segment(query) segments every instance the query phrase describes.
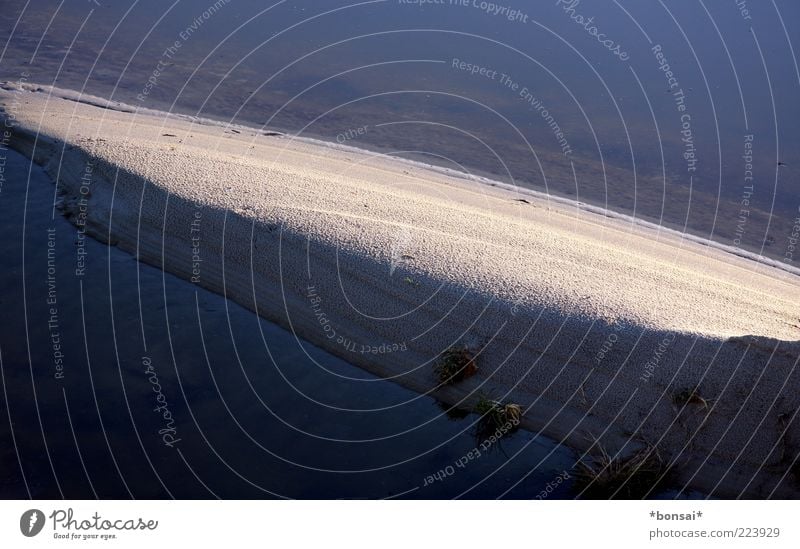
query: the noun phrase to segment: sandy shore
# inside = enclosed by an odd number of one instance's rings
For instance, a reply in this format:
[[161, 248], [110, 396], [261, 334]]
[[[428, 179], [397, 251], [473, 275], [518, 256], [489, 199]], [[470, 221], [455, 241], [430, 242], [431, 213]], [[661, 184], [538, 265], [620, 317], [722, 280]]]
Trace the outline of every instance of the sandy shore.
[[[527, 408], [523, 423], [584, 451], [596, 440], [612, 452], [650, 443], [674, 463], [680, 481], [721, 496], [796, 497], [800, 492], [790, 469], [800, 453], [800, 367], [800, 277], [792, 270], [738, 256], [717, 246], [566, 202], [474, 181], [412, 163], [237, 126], [233, 127], [93, 101], [78, 103], [65, 95], [9, 89], [0, 92], [6, 118], [16, 126], [10, 144], [45, 167], [58, 185], [59, 208], [80, 228], [168, 271], [223, 294], [352, 363], [421, 392], [434, 392], [438, 399], [469, 406], [479, 393], [514, 401]], [[479, 352], [480, 374], [460, 384], [437, 390], [432, 365], [445, 349], [463, 343]], [[678, 395], [697, 386], [706, 404], [682, 404]]]

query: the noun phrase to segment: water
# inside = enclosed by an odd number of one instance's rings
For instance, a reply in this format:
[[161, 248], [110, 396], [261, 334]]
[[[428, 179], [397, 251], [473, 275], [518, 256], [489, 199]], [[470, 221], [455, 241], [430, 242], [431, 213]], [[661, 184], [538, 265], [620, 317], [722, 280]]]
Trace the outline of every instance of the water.
[[[264, 2], [252, 0], [210, 1], [67, 2], [6, 0], [0, 13], [0, 36], [7, 37], [0, 58], [0, 78], [56, 85], [138, 105], [275, 128], [431, 162], [608, 207], [790, 263], [788, 243], [800, 203], [799, 75], [796, 54], [800, 5], [787, 0], [749, 5], [746, 14], [733, 2], [641, 2], [583, 1], [576, 4], [508, 2], [519, 14], [489, 14], [472, 2], [417, 6], [391, 1], [351, 3], [335, 0]], [[7, 163], [0, 204], [4, 229], [0, 337], [4, 393], [15, 438], [4, 424], [2, 496], [67, 497], [534, 497], [576, 460], [572, 453], [546, 438], [520, 433], [443, 480], [424, 487], [424, 481], [474, 449], [473, 416], [451, 422], [431, 399], [375, 379], [222, 299], [134, 261], [129, 255], [88, 240], [86, 275], [75, 277], [77, 231], [52, 211], [52, 186], [38, 169], [18, 157], [3, 150]], [[59, 342], [63, 345], [64, 379], [56, 379], [47, 292], [47, 228], [54, 228]], [[593, 25], [610, 40], [608, 48], [575, 19], [594, 16]], [[160, 393], [175, 423], [152, 410]], [[569, 481], [548, 497], [570, 497]], [[164, 435], [182, 439], [169, 448]]]
[[[786, 0], [764, 5], [745, 2], [747, 13], [734, 3], [585, 0], [570, 8], [571, 3], [507, 3], [521, 12], [510, 22], [507, 11], [493, 16], [471, 1], [419, 6], [388, 0], [353, 3], [337, 0], [289, 0], [272, 4], [253, 0], [156, 2], [33, 2], [6, 1], [0, 25], [11, 36], [0, 64], [0, 77], [14, 79], [27, 70], [32, 81], [72, 88], [128, 102], [277, 128], [432, 161], [605, 206], [786, 261], [788, 241], [800, 205], [799, 72], [796, 53], [800, 4]], [[627, 55], [625, 59], [599, 42], [587, 29], [595, 28]], [[459, 68], [456, 60], [487, 69], [483, 75]], [[752, 170], [744, 161], [746, 142], [752, 144]]]
[[[76, 229], [52, 209], [54, 186], [43, 171], [12, 151], [2, 150], [5, 167], [0, 209], [5, 237], [0, 243], [4, 266], [0, 273], [0, 347], [3, 407], [0, 497], [75, 498], [267, 498], [504, 497], [531, 498], [573, 466], [576, 456], [550, 439], [521, 431], [476, 455], [475, 414], [451, 420], [434, 400], [379, 379], [307, 343], [220, 296], [135, 261], [131, 255], [88, 238], [82, 242]], [[569, 481], [561, 483], [549, 497], [572, 497]], [[444, 479], [425, 483], [434, 474]], [[80, 256], [86, 264], [78, 275]]]

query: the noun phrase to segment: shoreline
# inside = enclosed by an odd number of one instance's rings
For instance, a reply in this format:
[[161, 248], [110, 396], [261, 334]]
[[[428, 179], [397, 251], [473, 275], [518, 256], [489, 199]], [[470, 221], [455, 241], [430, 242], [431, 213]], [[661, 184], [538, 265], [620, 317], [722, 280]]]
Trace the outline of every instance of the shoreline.
[[[270, 451], [266, 452], [247, 437], [225, 436], [218, 450], [248, 456], [239, 471], [264, 488], [282, 496], [320, 499], [365, 497], [450, 498], [469, 490], [470, 498], [492, 499], [541, 462], [532, 476], [511, 492], [524, 498], [573, 465], [575, 458], [570, 449], [561, 446], [545, 459], [557, 442], [523, 431], [502, 443], [507, 454], [521, 453], [510, 463], [501, 452], [488, 452], [454, 477], [423, 487], [423, 480], [453, 458], [453, 450], [474, 445], [473, 413], [456, 420], [446, 416], [433, 398], [423, 397], [395, 383], [374, 381], [372, 375], [304, 341], [302, 355], [291, 333], [220, 296], [144, 263], [135, 262], [128, 253], [86, 237], [86, 270], [79, 278], [70, 272], [76, 261], [76, 227], [59, 214], [51, 220], [52, 182], [42, 169], [15, 151], [0, 150], [0, 163], [4, 155], [6, 182], [0, 204], [8, 237], [3, 243], [4, 257], [40, 257], [52, 227], [57, 234], [55, 250], [61, 349], [64, 355], [65, 379], [56, 381], [48, 330], [52, 314], [35, 286], [48, 276], [48, 263], [36, 259], [28, 266], [27, 327], [32, 344], [30, 360], [25, 348], [24, 306], [19, 271], [3, 271], [3, 331], [0, 335], [7, 394], [14, 418], [32, 417], [34, 403], [24, 396], [31, 383], [27, 363], [32, 363], [51, 458], [58, 463], [74, 449], [74, 441], [50, 436], [71, 429], [60, 402], [65, 388], [70, 399], [72, 426], [78, 432], [98, 430], [98, 414], [109, 438], [120, 440], [123, 452], [136, 450], [127, 406], [119, 406], [119, 365], [136, 425], [152, 458], [159, 456], [158, 471], [170, 493], [135, 462], [118, 474], [101, 439], [81, 445], [93, 486], [105, 485], [104, 498], [199, 499], [214, 497], [187, 471], [177, 449], [192, 463], [212, 454], [203, 444], [197, 427], [184, 406], [189, 405], [200, 422], [200, 415], [214, 419], [206, 428], [241, 432], [239, 425]], [[44, 449], [26, 463], [25, 476], [18, 472], [11, 442], [12, 453], [0, 456], [4, 482], [0, 491], [5, 499], [59, 499], [61, 495], [54, 483]], [[235, 476], [222, 462], [206, 471], [208, 486], [222, 498], [263, 498], [266, 493], [256, 487], [236, 487]], [[175, 438], [185, 439], [169, 448], [161, 436], [163, 414], [152, 411], [153, 384], [145, 372], [150, 362], [177, 424]], [[95, 499], [90, 486], [75, 470], [57, 468], [65, 498]], [[14, 430], [21, 450], [38, 447], [32, 424], [18, 421]], [[514, 480], [473, 488], [480, 471], [500, 468]], [[205, 348], [176, 344], [172, 353], [162, 324], [173, 320], [168, 339], [208, 336]], [[113, 294], [98, 290], [110, 276], [114, 286]], [[208, 394], [215, 383], [227, 385], [220, 395]], [[564, 483], [554, 497], [569, 497], [569, 487]], [[305, 440], [302, 445], [284, 445], [285, 437]], [[72, 283], [81, 284], [88, 292], [69, 291]], [[84, 355], [84, 333], [89, 339], [89, 360]], [[311, 473], [313, 466], [328, 468], [332, 473]], [[347, 454], [334, 461], [327, 454], [332, 451]], [[10, 441], [12, 435], [7, 425], [0, 436]], [[81, 321], [81, 302], [89, 314]], [[374, 471], [358, 474], [359, 465]], [[351, 469], [347, 474], [332, 474], [334, 470]], [[180, 317], [194, 320], [187, 323], [173, 322]], [[264, 339], [268, 347], [249, 344]], [[125, 475], [130, 492], [118, 479]], [[27, 219], [22, 239], [22, 216]]]
[[[797, 360], [800, 332], [791, 313], [799, 308], [797, 272], [746, 259], [684, 235], [533, 191], [506, 188], [496, 181], [481, 187], [468, 177], [409, 160], [385, 158], [344, 145], [260, 135], [245, 127], [203, 123], [152, 112], [135, 114], [22, 91], [29, 102], [13, 113], [17, 125], [10, 145], [41, 165], [59, 184], [62, 210], [72, 222], [85, 213], [86, 233], [134, 254], [137, 258], [218, 292], [360, 367], [452, 405], [471, 403], [480, 392], [520, 403], [525, 411], [522, 425], [585, 451], [596, 445], [627, 453], [644, 443], [654, 445], [681, 468], [680, 482], [724, 495], [798, 497], [783, 457], [796, 453], [797, 421], [779, 430], [777, 421], [799, 409]], [[431, 366], [444, 350], [460, 343], [477, 349], [480, 373], [461, 384], [437, 389]], [[675, 392], [700, 384], [713, 412], [674, 404]], [[347, 342], [403, 348], [391, 353], [352, 353]], [[199, 210], [201, 219], [200, 262], [193, 261], [191, 226]], [[88, 164], [94, 166], [88, 192], [80, 184]], [[15, 92], [0, 92], [4, 104]], [[691, 302], [682, 308], [676, 298]]]
[[[657, 234], [663, 233], [731, 254], [793, 274], [800, 277], [800, 268], [779, 260], [758, 254], [752, 251], [700, 236], [671, 226], [660, 225], [655, 221], [615, 211], [596, 204], [573, 199], [567, 196], [552, 194], [531, 188], [493, 179], [486, 175], [473, 174], [408, 158], [391, 156], [393, 162], [404, 163], [413, 168], [422, 169], [482, 185], [506, 190], [518, 194], [520, 198], [533, 198], [631, 224], [639, 228], [652, 230]], [[218, 119], [155, 109], [117, 101], [110, 101], [101, 97], [47, 85], [24, 83], [0, 82], [0, 91], [12, 92], [19, 91], [48, 94], [48, 96], [124, 113], [154, 116], [205, 126], [217, 127], [289, 139], [296, 142], [319, 146], [347, 153], [386, 156], [384, 152], [377, 149], [358, 147], [317, 137], [299, 136], [281, 129], [273, 130], [246, 124], [231, 123]]]

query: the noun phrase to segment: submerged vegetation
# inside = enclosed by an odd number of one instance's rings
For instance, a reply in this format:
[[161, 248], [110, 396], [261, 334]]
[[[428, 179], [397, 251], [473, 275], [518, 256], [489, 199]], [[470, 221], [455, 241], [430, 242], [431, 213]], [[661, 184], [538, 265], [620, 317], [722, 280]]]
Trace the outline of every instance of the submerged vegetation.
[[492, 427], [497, 428], [509, 423], [514, 425], [518, 425], [521, 417], [521, 410], [519, 405], [515, 404], [504, 404], [498, 401], [489, 399], [481, 395], [475, 407], [475, 412], [483, 417], [481, 418], [490, 423]]
[[466, 347], [451, 347], [442, 354], [434, 369], [440, 383], [444, 385], [454, 384], [472, 376], [477, 372], [478, 368], [475, 355]]
[[647, 446], [629, 455], [625, 456], [617, 455], [612, 457], [600, 446], [599, 454], [586, 460], [582, 459], [576, 464], [575, 487], [580, 495], [589, 499], [643, 499], [667, 482], [670, 469], [654, 447]]
[[499, 401], [490, 399], [484, 396], [480, 396], [474, 410], [476, 414], [481, 416], [477, 424], [476, 438], [482, 440], [488, 438], [494, 437], [498, 439], [507, 434], [516, 431], [519, 426], [522, 414], [520, 406], [512, 403], [503, 403]]

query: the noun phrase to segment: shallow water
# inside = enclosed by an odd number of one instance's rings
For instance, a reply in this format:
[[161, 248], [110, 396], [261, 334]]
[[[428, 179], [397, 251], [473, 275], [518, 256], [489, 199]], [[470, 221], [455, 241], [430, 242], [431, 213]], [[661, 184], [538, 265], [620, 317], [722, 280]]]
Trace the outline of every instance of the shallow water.
[[[258, 124], [423, 159], [603, 205], [779, 259], [786, 259], [793, 221], [800, 212], [800, 136], [798, 132], [800, 79], [796, 52], [800, 4], [787, 0], [765, 3], [673, 1], [625, 2], [586, 0], [580, 2], [494, 3], [518, 11], [493, 14], [472, 1], [420, 6], [397, 1], [291, 0], [268, 3], [251, 0], [165, 3], [156, 1], [55, 3], [51, 0], [12, 0], [0, 16], [0, 27], [9, 38], [0, 61], [0, 77], [56, 85], [141, 105]], [[592, 17], [592, 25], [619, 49], [605, 47], [577, 21]]]
[[[0, 246], [5, 268], [1, 270], [0, 351], [2, 358], [3, 416], [9, 413], [12, 427], [0, 421], [3, 445], [0, 497], [75, 498], [263, 498], [505, 497], [533, 498], [573, 465], [576, 456], [553, 440], [521, 431], [477, 455], [473, 415], [451, 421], [431, 397], [419, 395], [371, 375], [307, 343], [220, 296], [135, 261], [131, 255], [88, 238], [81, 242], [77, 229], [52, 210], [54, 186], [42, 170], [14, 152], [2, 150], [5, 166], [0, 208], [4, 236]], [[549, 497], [572, 497], [569, 481], [559, 483]], [[84, 252], [85, 270], [77, 275], [79, 254]]]

